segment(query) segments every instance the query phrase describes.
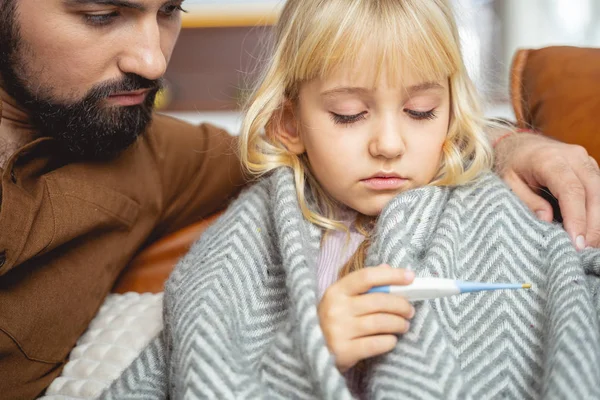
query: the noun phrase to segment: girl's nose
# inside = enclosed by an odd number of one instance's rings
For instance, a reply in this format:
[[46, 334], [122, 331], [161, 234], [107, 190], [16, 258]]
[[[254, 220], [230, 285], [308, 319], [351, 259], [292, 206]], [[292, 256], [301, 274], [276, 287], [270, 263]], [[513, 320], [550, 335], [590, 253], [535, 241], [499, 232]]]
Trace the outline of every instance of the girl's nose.
[[369, 150], [373, 157], [382, 157], [392, 159], [402, 156], [405, 153], [406, 149], [405, 143], [400, 129], [398, 125], [390, 122], [390, 123], [383, 124], [377, 128], [377, 131], [370, 143]]

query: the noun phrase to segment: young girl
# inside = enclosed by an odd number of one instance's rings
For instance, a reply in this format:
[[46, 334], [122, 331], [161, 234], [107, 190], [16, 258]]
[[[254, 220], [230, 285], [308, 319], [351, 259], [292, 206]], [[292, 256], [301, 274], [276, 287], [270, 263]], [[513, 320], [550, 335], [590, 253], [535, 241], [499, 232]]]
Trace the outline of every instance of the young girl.
[[[490, 148], [482, 133], [485, 122], [461, 58], [456, 26], [449, 6], [445, 0], [288, 0], [277, 27], [273, 55], [249, 105], [241, 138], [241, 157], [248, 170], [263, 178], [241, 195], [176, 268], [165, 289], [165, 329], [104, 396], [108, 398], [235, 398], [410, 398], [442, 399], [491, 398], [599, 398], [600, 360], [597, 290], [600, 259], [595, 251], [577, 253], [560, 227], [538, 221], [490, 171]], [[365, 294], [372, 286], [410, 284], [415, 274], [467, 280], [533, 282], [533, 290], [465, 295], [410, 304], [405, 299], [387, 294]]]

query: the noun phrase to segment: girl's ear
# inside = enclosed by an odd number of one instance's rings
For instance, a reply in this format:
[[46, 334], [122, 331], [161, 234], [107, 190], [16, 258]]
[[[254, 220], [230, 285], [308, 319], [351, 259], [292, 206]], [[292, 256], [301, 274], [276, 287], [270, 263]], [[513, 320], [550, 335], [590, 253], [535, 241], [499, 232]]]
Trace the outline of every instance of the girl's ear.
[[275, 129], [274, 133], [277, 139], [291, 152], [297, 155], [301, 155], [305, 152], [305, 148], [299, 128], [299, 122], [295, 115], [293, 105], [290, 101], [286, 101], [286, 102], [281, 113], [281, 117], [280, 122]]

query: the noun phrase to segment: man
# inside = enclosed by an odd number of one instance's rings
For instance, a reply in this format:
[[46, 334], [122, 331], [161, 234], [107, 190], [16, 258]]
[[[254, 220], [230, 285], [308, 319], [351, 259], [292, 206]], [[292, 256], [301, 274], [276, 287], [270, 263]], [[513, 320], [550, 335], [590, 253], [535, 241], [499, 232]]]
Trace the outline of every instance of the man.
[[[226, 133], [209, 126], [192, 127], [184, 123], [152, 114], [152, 105], [180, 30], [181, 0], [0, 0], [0, 96], [2, 107], [0, 123], [0, 166], [1, 170], [0, 251], [0, 397], [21, 399], [39, 396], [59, 373], [76, 339], [82, 334], [122, 269], [140, 248], [158, 237], [182, 227], [224, 206], [228, 198], [236, 193], [242, 181], [239, 163], [232, 151], [233, 142]], [[505, 137], [499, 132], [498, 154], [503, 177], [542, 219], [552, 220], [552, 207], [529, 188], [546, 186], [558, 196], [567, 229], [579, 247], [600, 244], [600, 180], [597, 167], [581, 149], [527, 133]]]

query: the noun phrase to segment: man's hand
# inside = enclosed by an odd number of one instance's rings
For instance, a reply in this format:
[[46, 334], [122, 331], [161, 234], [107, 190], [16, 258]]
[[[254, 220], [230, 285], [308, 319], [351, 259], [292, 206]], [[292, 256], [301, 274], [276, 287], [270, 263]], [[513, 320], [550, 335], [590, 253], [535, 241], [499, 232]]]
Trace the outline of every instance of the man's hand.
[[560, 142], [545, 136], [531, 133], [518, 133], [502, 139], [496, 146], [496, 171], [512, 189], [517, 196], [542, 220], [552, 221], [554, 216], [551, 205], [538, 194], [546, 187], [557, 198], [563, 219], [564, 228], [571, 237], [577, 249], [581, 250], [587, 246], [600, 247], [600, 171], [596, 162], [583, 147]]
[[398, 339], [396, 335], [407, 331], [409, 327], [409, 319], [413, 317], [415, 311], [412, 305], [403, 297], [385, 293], [363, 294], [374, 286], [389, 285], [408, 285], [414, 280], [414, 274], [411, 270], [395, 269], [385, 265], [369, 267], [352, 272], [330, 286], [325, 293], [318, 307], [319, 320], [328, 348], [335, 358], [337, 368], [343, 373], [363, 359], [386, 353], [394, 348]]

